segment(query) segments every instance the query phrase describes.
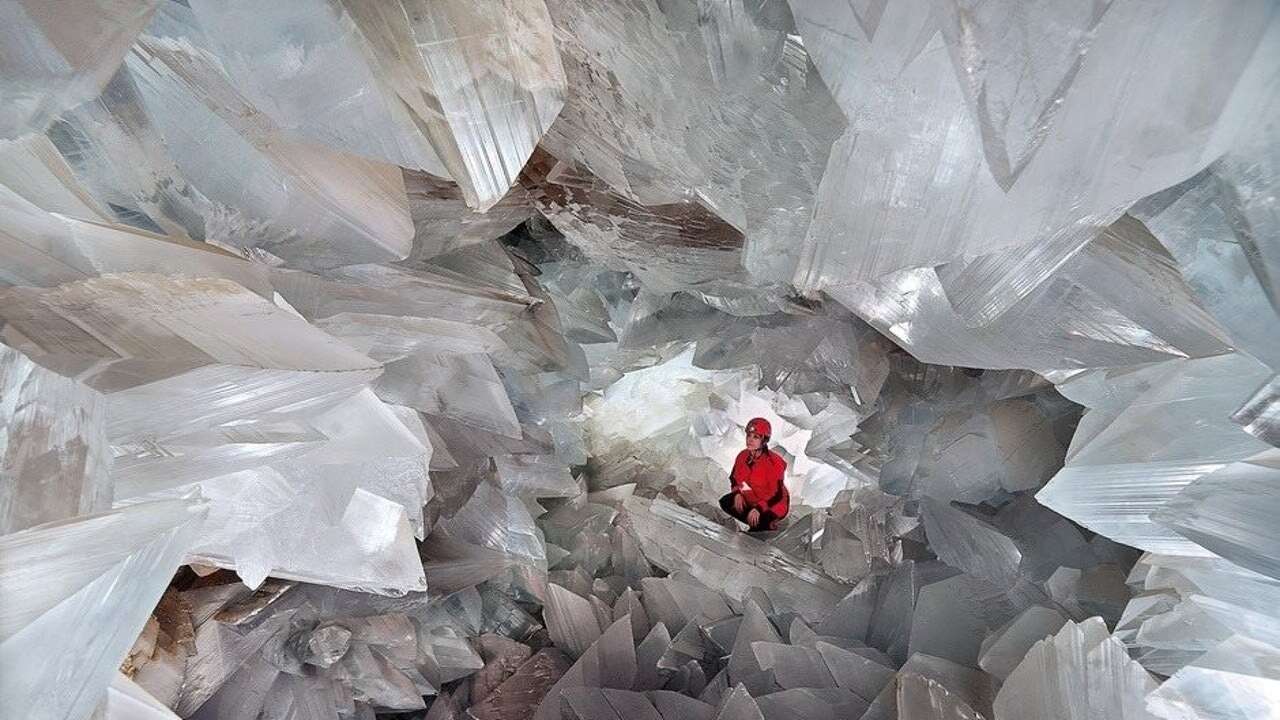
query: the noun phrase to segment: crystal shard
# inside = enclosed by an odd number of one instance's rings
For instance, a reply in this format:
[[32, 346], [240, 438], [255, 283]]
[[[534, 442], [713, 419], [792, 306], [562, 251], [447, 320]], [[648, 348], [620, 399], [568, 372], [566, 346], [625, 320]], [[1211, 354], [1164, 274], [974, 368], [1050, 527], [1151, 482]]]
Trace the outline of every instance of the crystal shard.
[[1280, 537], [1275, 537], [1275, 524], [1271, 522], [1280, 500], [1275, 483], [1280, 479], [1280, 452], [1271, 451], [1248, 462], [1232, 463], [1189, 484], [1152, 516], [1155, 520], [1217, 555], [1248, 569], [1280, 579]]
[[1095, 617], [1082, 623], [1068, 623], [1055, 636], [1036, 643], [1021, 662], [1009, 675], [995, 700], [995, 717], [999, 720], [1036, 720], [1042, 718], [1128, 718], [1143, 719], [1155, 717], [1146, 709], [1145, 698], [1157, 685], [1140, 665], [1130, 659], [1119, 641], [1109, 636], [1103, 622]]
[[39, 365], [13, 348], [0, 344], [0, 475], [6, 479], [0, 487], [0, 536], [39, 524], [109, 509], [113, 489], [108, 476], [110, 460], [105, 431], [106, 402], [101, 393]]
[[135, 37], [146, 25], [156, 7], [156, 2], [147, 0], [126, 0], [122, 2], [79, 2], [54, 6], [36, 2], [19, 2], [6, 5], [1, 21], [0, 47], [3, 53], [4, 78], [0, 83], [0, 95], [5, 98], [5, 108], [0, 114], [0, 139], [10, 139], [32, 132], [41, 133], [62, 110], [93, 98], [119, 66]]
[[545, 131], [552, 125], [565, 101], [565, 75], [554, 42], [551, 18], [543, 0], [505, 0], [480, 7], [466, 2], [439, 3], [404, 0], [386, 8], [371, 8], [355, 2], [343, 5], [363, 34], [378, 69], [393, 86], [397, 101], [406, 104], [471, 205], [486, 211], [504, 196]]
[[137, 504], [123, 509], [42, 525], [0, 538], [0, 587], [5, 595], [0, 614], [0, 661], [6, 669], [0, 679], [0, 696], [9, 707], [21, 708], [28, 717], [87, 718], [104, 695], [118, 667], [192, 542], [198, 536], [207, 506], [197, 498]]
[[911, 620], [910, 649], [912, 654], [922, 653], [973, 666], [977, 666], [982, 642], [987, 633], [1002, 626], [1027, 604], [1044, 596], [1037, 591], [1019, 588], [1009, 591], [999, 588], [984, 580], [966, 575], [958, 575], [924, 586], [920, 591]]
[[1023, 557], [1014, 542], [987, 523], [959, 509], [928, 497], [923, 502], [924, 526], [932, 545], [938, 549], [939, 559], [956, 568], [1004, 586], [1012, 585], [1018, 579], [1018, 569]]
[[[17, 288], [2, 292], [6, 331], [24, 339], [21, 348], [34, 358], [70, 373], [83, 372], [81, 381], [108, 394], [108, 437], [118, 443], [142, 436], [202, 428], [332, 392], [351, 391], [377, 373], [376, 364], [233, 283], [220, 280], [175, 279], [151, 274], [126, 274], [73, 283], [45, 291]], [[267, 339], [290, 335], [290, 349], [282, 355]], [[221, 383], [239, 383], [238, 393]]]
[[1232, 420], [1260, 439], [1274, 446], [1280, 447], [1280, 375], [1275, 375], [1265, 384], [1232, 416]]
[[137, 684], [118, 672], [108, 689], [106, 701], [106, 720], [175, 720], [178, 716]]
[[1007, 677], [1035, 643], [1057, 633], [1068, 620], [1059, 611], [1043, 606], [1034, 606], [1029, 608], [987, 638], [983, 643], [979, 666], [985, 671], [1002, 680]]
[[[177, 22], [152, 28], [158, 35], [144, 34], [127, 63], [149, 118], [162, 135], [175, 166], [214, 206], [205, 210], [210, 219], [225, 222], [215, 237], [224, 244], [310, 268], [329, 267], [361, 261], [394, 261], [408, 256], [413, 232], [401, 171], [396, 167], [285, 138], [278, 127], [249, 104], [222, 73], [216, 61], [198, 47], [205, 42], [199, 29]], [[175, 16], [186, 15], [168, 6]], [[119, 112], [137, 110], [126, 105]]]
[[[628, 689], [634, 680], [636, 671], [636, 657], [630, 618], [623, 617], [608, 627], [598, 639], [555, 683], [546, 693], [533, 717], [539, 720], [553, 720], [561, 716], [561, 706], [564, 701], [562, 690], [573, 688], [605, 688]], [[530, 705], [523, 709], [526, 717]]]
[[1238, 636], [1232, 636], [1177, 672], [1147, 697], [1147, 709], [1152, 716], [1172, 720], [1179, 718], [1213, 718], [1223, 720], [1238, 720], [1275, 717], [1280, 709], [1280, 675], [1277, 670], [1278, 651], [1274, 647]]
[[1229, 463], [1247, 458], [1270, 448], [1229, 420], [1231, 415], [1270, 374], [1267, 369], [1249, 356], [1237, 353], [1201, 359], [1174, 361], [1167, 374], [1116, 412], [1105, 413], [1106, 425], [1072, 453], [1067, 465], [1036, 496], [1048, 507], [1109, 538], [1147, 550], [1202, 555], [1208, 551], [1148, 518], [1189, 484]]
[[705, 519], [662, 500], [647, 501], [632, 496], [623, 503], [626, 519], [636, 531], [643, 552], [650, 562], [670, 572], [685, 571], [706, 584], [719, 587], [732, 599], [741, 599], [750, 587], [762, 588], [776, 607], [787, 609], [815, 622], [825, 616], [839, 599], [839, 585], [819, 571], [742, 534], [727, 530]]
[[[817, 1], [793, 3], [800, 32], [851, 125], [833, 148], [796, 282], [813, 290], [1006, 247], [1048, 241], [1059, 233], [1095, 233], [1145, 194], [1184, 180], [1212, 161], [1251, 114], [1260, 110], [1264, 37], [1270, 17], [1262, 2], [1229, 14], [1198, 8], [1148, 7], [1140, 3], [1116, 3], [1105, 9], [1063, 10], [1048, 2], [1017, 9], [948, 2], [938, 14], [928, 3], [888, 3], [873, 34], [862, 29], [852, 8]], [[1168, 93], [1191, 76], [1208, 72], [1187, 55], [1189, 43], [1224, 58], [1228, 82], [1210, 97], [1179, 96], [1173, 111]], [[1184, 120], [1158, 131], [1145, 107], [1166, 107]], [[1140, 51], [1127, 31], [1137, 23], [1147, 29]], [[1112, 72], [1113, 67], [1128, 67], [1136, 85]]]
[[553, 583], [548, 586], [548, 600], [546, 608], [547, 626], [553, 642], [575, 658], [582, 655], [599, 637], [601, 631], [590, 605], [585, 599], [558, 585]]

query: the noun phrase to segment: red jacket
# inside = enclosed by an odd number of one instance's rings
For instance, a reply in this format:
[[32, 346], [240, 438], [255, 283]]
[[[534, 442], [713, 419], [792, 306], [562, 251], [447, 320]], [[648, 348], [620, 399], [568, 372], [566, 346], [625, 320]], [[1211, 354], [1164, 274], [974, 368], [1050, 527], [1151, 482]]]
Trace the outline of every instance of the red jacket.
[[758, 509], [771, 511], [777, 518], [785, 517], [789, 510], [789, 494], [783, 482], [787, 465], [784, 459], [777, 453], [770, 451], [765, 452], [748, 465], [751, 451], [744, 449], [737, 456], [730, 477], [731, 487], [734, 492], [740, 492], [747, 504]]

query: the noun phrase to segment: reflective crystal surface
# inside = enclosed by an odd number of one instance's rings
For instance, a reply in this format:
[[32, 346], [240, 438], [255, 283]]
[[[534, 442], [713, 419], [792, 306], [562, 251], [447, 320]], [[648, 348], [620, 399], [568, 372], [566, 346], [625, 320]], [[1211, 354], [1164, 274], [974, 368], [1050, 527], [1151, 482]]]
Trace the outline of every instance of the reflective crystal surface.
[[[56, 720], [793, 720], [1241, 720], [1279, 716], [1280, 580], [1280, 220], [1280, 7], [1269, 0], [1096, 0], [301, 0], [267, 4], [236, 0], [12, 0], [0, 8], [0, 715]], [[729, 513], [738, 481], [786, 465], [769, 502]]]

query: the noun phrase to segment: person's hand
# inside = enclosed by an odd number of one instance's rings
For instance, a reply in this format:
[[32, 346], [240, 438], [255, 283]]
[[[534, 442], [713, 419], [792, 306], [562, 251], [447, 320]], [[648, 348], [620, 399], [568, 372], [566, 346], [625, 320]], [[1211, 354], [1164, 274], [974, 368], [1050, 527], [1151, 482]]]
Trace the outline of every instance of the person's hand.
[[733, 500], [733, 506], [736, 513], [742, 513], [745, 509], [745, 501], [742, 495], [739, 493], [734, 495]]
[[747, 524], [753, 528], [757, 526], [759, 523], [761, 515], [759, 510], [753, 508], [747, 515]]

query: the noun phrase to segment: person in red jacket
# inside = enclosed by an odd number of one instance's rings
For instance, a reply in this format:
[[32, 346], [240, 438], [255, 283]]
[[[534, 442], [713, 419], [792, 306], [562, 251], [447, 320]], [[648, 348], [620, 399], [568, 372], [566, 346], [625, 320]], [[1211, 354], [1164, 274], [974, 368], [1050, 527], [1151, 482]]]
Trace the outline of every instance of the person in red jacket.
[[720, 506], [725, 512], [748, 525], [751, 531], [774, 530], [789, 511], [789, 493], [784, 482], [786, 463], [782, 457], [768, 448], [772, 427], [764, 418], [754, 418], [746, 425], [746, 448], [739, 453], [730, 476], [731, 492], [720, 499]]

